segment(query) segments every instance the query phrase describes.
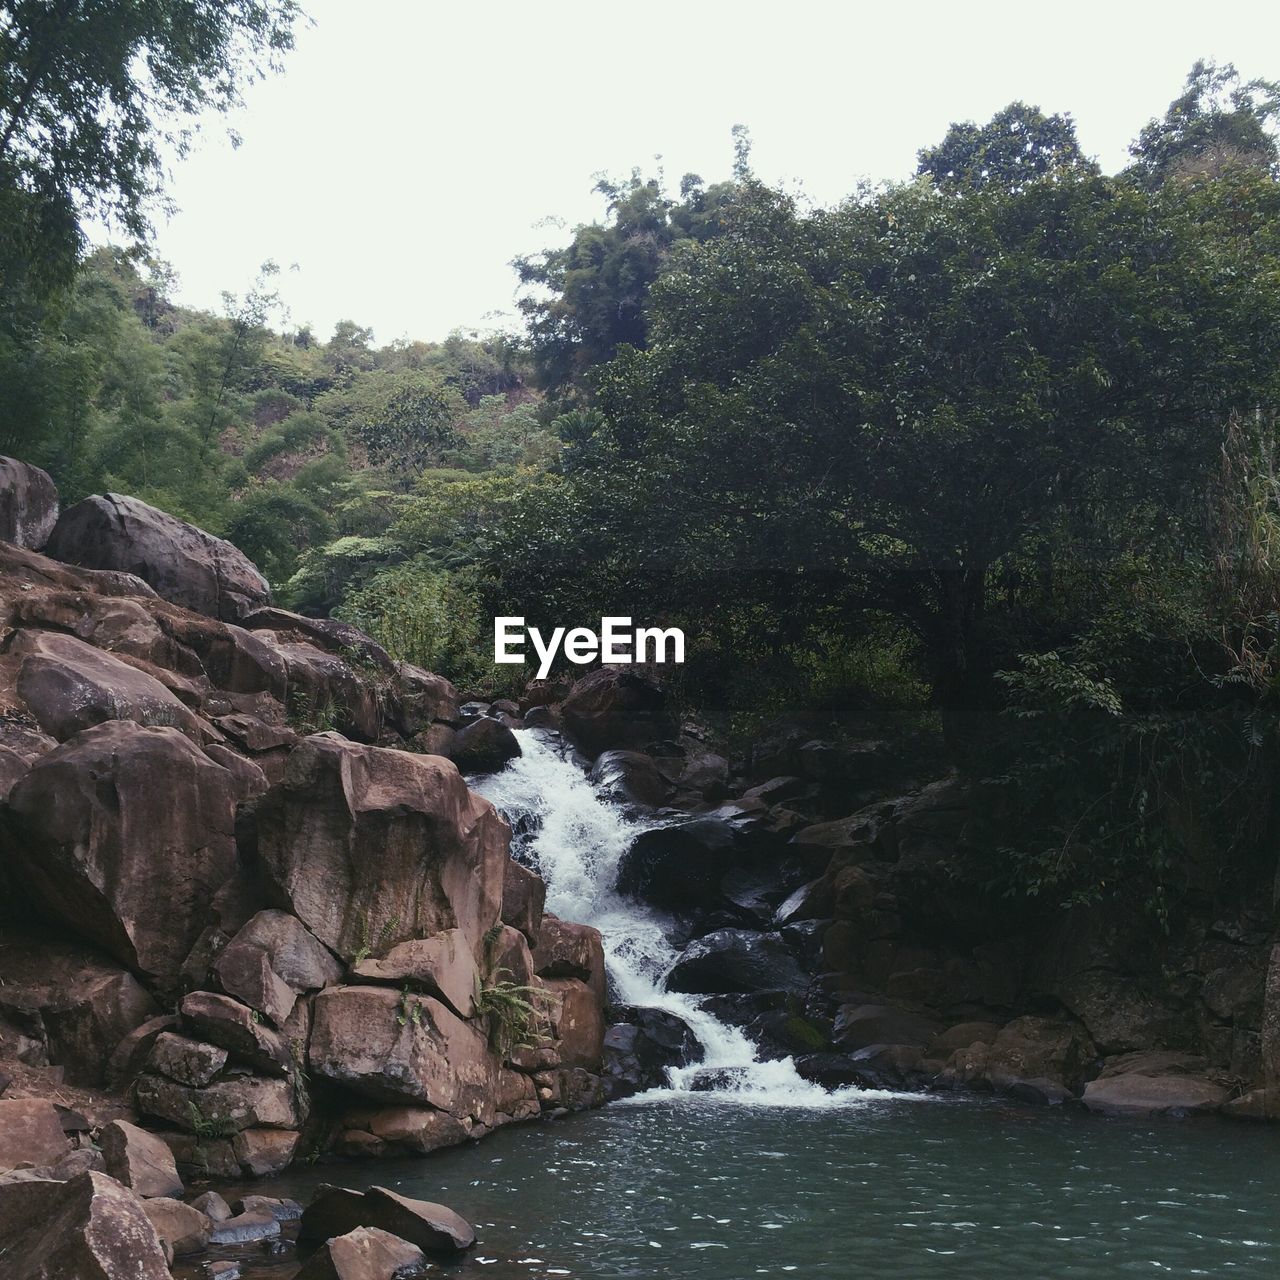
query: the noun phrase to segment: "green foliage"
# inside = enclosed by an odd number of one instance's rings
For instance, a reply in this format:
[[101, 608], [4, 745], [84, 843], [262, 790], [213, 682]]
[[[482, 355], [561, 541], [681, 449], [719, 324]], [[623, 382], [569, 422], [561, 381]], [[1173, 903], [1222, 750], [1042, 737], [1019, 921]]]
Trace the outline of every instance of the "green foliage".
[[491, 1045], [504, 1059], [523, 1048], [535, 1048], [549, 1038], [543, 1030], [547, 1023], [547, 1007], [553, 997], [545, 988], [513, 983], [509, 979], [509, 971], [500, 968], [493, 972], [485, 983], [477, 985], [475, 999], [476, 1015], [487, 1019]]

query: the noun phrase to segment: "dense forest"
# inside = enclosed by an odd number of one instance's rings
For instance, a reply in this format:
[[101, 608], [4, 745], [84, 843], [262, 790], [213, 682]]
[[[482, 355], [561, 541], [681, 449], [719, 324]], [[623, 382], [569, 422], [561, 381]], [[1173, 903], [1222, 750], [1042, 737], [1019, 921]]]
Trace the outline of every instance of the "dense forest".
[[[150, 257], [141, 219], [131, 248], [87, 248], [67, 222], [80, 206], [44, 192], [16, 151], [0, 151], [11, 230], [0, 264], [0, 450], [48, 468], [67, 501], [108, 489], [132, 494], [234, 541], [260, 565], [286, 605], [359, 623], [394, 654], [493, 695], [526, 675], [491, 663], [493, 615], [524, 613], [532, 624], [589, 623], [606, 613], [684, 627], [691, 648], [674, 693], [743, 745], [785, 713], [855, 738], [874, 733], [927, 760], [959, 762], [979, 779], [1001, 829], [994, 861], [968, 870], [1003, 891], [1082, 901], [1119, 890], [1168, 913], [1185, 852], [1215, 849], [1227, 876], [1247, 867], [1271, 827], [1280, 628], [1280, 467], [1275, 456], [1280, 364], [1280, 86], [1199, 62], [1170, 106], [1139, 130], [1125, 169], [1108, 175], [1081, 150], [1071, 118], [1015, 102], [984, 124], [959, 123], [921, 152], [914, 181], [861, 187], [837, 207], [811, 208], [754, 175], [747, 132], [735, 130], [733, 177], [715, 185], [688, 174], [674, 191], [641, 172], [598, 184], [603, 216], [562, 245], [516, 262], [525, 330], [378, 346], [371, 331], [345, 321], [327, 338], [284, 317], [272, 264], [214, 314], [179, 306], [168, 267]], [[252, 33], [265, 58], [282, 40], [266, 5]]]

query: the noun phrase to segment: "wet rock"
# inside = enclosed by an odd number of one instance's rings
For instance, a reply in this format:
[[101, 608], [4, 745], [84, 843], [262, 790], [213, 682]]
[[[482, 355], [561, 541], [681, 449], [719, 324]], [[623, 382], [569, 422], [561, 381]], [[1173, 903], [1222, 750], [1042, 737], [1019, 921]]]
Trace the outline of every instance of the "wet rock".
[[535, 1072], [533, 1080], [538, 1089], [539, 1101], [545, 1110], [581, 1111], [603, 1105], [605, 1098], [603, 1082], [600, 1077], [579, 1067]]
[[262, 1209], [249, 1212], [243, 1212], [213, 1225], [209, 1243], [216, 1245], [242, 1245], [280, 1238], [281, 1232], [280, 1223], [273, 1213]]
[[721, 929], [691, 942], [676, 962], [668, 976], [668, 988], [675, 991], [699, 993], [744, 993], [780, 989], [803, 993], [809, 984], [809, 977], [801, 968], [793, 952], [779, 935], [738, 929]]
[[295, 917], [278, 910], [263, 910], [254, 915], [219, 954], [212, 968], [223, 991], [267, 1016], [278, 1027], [284, 1027], [299, 995], [336, 983], [344, 975], [341, 963]]
[[918, 1048], [927, 1045], [938, 1033], [938, 1025], [920, 1016], [891, 1006], [846, 1004], [841, 1006], [834, 1025], [834, 1041], [843, 1048], [852, 1051], [875, 1045], [913, 1045]]
[[1017, 1080], [1049, 1079], [1075, 1092], [1083, 1085], [1086, 1070], [1096, 1055], [1094, 1048], [1086, 1033], [1074, 1024], [1058, 1020], [1026, 1016], [1014, 1020], [1001, 1029], [987, 1053], [984, 1076], [993, 1087], [1000, 1089]]
[[54, 1104], [45, 1100], [33, 1099], [0, 1099], [0, 1169], [10, 1169], [22, 1164], [49, 1167], [71, 1151], [71, 1147]]
[[156, 1038], [146, 1064], [147, 1070], [167, 1077], [181, 1084], [198, 1088], [210, 1084], [221, 1072], [227, 1063], [228, 1053], [226, 1049], [165, 1031]]
[[796, 1069], [801, 1078], [816, 1084], [830, 1091], [851, 1087], [865, 1087], [865, 1073], [848, 1055], [833, 1053], [811, 1053], [795, 1057]]
[[1260, 1087], [1251, 1090], [1242, 1095], [1223, 1104], [1221, 1114], [1232, 1119], [1261, 1121], [1280, 1121], [1280, 1089], [1273, 1087]]
[[104, 1173], [86, 1172], [64, 1183], [40, 1179], [0, 1185], [0, 1264], [6, 1277], [38, 1280], [170, 1280], [164, 1249], [143, 1205], [132, 1193]]
[[537, 873], [508, 858], [505, 862], [501, 918], [504, 923], [521, 931], [532, 947], [537, 943], [542, 924], [546, 894], [546, 884]]
[[671, 736], [671, 727], [665, 709], [665, 693], [655, 681], [617, 666], [604, 666], [576, 681], [561, 705], [562, 723], [578, 745], [593, 757], [612, 748], [640, 748], [650, 742]]
[[725, 817], [709, 816], [681, 824], [641, 832], [620, 862], [617, 884], [619, 890], [666, 910], [719, 909], [729, 905], [720, 883], [725, 874], [741, 867], [746, 853], [746, 836]]
[[327, 1240], [304, 1264], [298, 1274], [298, 1280], [399, 1280], [425, 1273], [426, 1259], [422, 1249], [379, 1228], [359, 1227], [351, 1231]]
[[449, 1256], [464, 1252], [475, 1245], [475, 1234], [470, 1225], [457, 1214], [443, 1205], [407, 1198], [381, 1187], [372, 1187], [365, 1193], [330, 1186], [321, 1188], [303, 1214], [299, 1238], [302, 1244], [315, 1244], [362, 1227], [377, 1228], [409, 1242], [430, 1256]]
[[382, 987], [349, 986], [329, 988], [314, 999], [314, 1021], [309, 1054], [312, 1074], [374, 1099], [428, 1103], [459, 1117], [483, 1111], [492, 1095], [494, 1064], [485, 1035], [432, 997], [400, 993]]
[[448, 929], [425, 939], [415, 939], [399, 944], [380, 959], [369, 958], [354, 965], [351, 973], [363, 982], [383, 982], [424, 991], [441, 999], [458, 1016], [468, 1018], [473, 1015], [475, 995], [479, 982], [479, 972], [467, 941], [459, 929]]
[[286, 1075], [292, 1064], [291, 1050], [283, 1034], [269, 1026], [249, 1007], [227, 996], [217, 993], [198, 991], [184, 996], [179, 1007], [183, 1021], [195, 1034], [227, 1051], [243, 1062], [269, 1075]]
[[327, 732], [304, 740], [290, 755], [283, 780], [260, 799], [252, 832], [245, 834], [245, 853], [260, 870], [273, 904], [297, 917], [326, 946], [340, 956], [352, 956], [376, 938], [385, 947], [452, 928], [461, 929], [476, 955], [486, 932], [499, 920], [509, 830], [490, 804], [469, 791], [455, 766], [438, 758], [358, 745]]
[[176, 1258], [202, 1252], [210, 1244], [214, 1225], [205, 1214], [175, 1198], [155, 1198], [144, 1202], [143, 1209], [162, 1242], [167, 1245]]
[[835, 896], [831, 881], [825, 876], [808, 882], [792, 892], [775, 911], [772, 921], [776, 928], [800, 922], [831, 919], [835, 908]]
[[287, 1222], [300, 1220], [304, 1208], [297, 1200], [259, 1195], [248, 1195], [236, 1200], [236, 1213], [270, 1213], [278, 1222]]
[[511, 729], [494, 719], [483, 717], [467, 725], [456, 733], [451, 743], [450, 754], [459, 771], [467, 775], [495, 773], [502, 769], [508, 761], [521, 755], [519, 743]]
[[127, 1122], [118, 1120], [110, 1123], [102, 1129], [99, 1141], [107, 1172], [141, 1198], [181, 1197], [184, 1190], [172, 1153], [167, 1145], [158, 1137]]
[[702, 1058], [703, 1048], [686, 1022], [676, 1015], [654, 1008], [627, 1008], [622, 1010], [629, 1020], [609, 1027], [603, 1041], [603, 1076], [607, 1097], [612, 1100], [666, 1084], [668, 1069], [686, 1066]]
[[1209, 1080], [1187, 1075], [1156, 1075], [1126, 1074], [1092, 1081], [1085, 1085], [1082, 1101], [1089, 1110], [1115, 1116], [1190, 1115], [1217, 1112], [1231, 1096], [1225, 1088]]
[[[113, 721], [91, 728], [41, 759], [10, 793], [6, 820], [15, 838], [11, 860], [31, 897], [44, 912], [94, 942], [126, 966], [161, 983], [173, 981], [204, 924], [213, 895], [235, 870], [233, 779], [174, 729], [142, 727], [127, 721]], [[184, 797], [180, 806], [169, 802], [174, 794]]]
[[874, 1044], [849, 1053], [849, 1064], [858, 1074], [858, 1083], [865, 1088], [892, 1090], [918, 1086], [924, 1074], [922, 1054], [918, 1046], [913, 1044]]
[[48, 473], [38, 467], [7, 457], [0, 456], [0, 540], [38, 551], [45, 546], [58, 519], [59, 501], [57, 489]]
[[54, 527], [47, 546], [48, 555], [68, 564], [133, 573], [145, 581], [164, 599], [208, 616], [234, 622], [254, 607], [268, 603], [271, 594], [265, 579], [242, 552], [228, 543], [134, 498], [113, 494], [88, 498], [64, 511]]
[[588, 776], [601, 796], [616, 803], [627, 804], [644, 808], [656, 808], [667, 802], [672, 789], [651, 756], [637, 751], [612, 750], [601, 753]]

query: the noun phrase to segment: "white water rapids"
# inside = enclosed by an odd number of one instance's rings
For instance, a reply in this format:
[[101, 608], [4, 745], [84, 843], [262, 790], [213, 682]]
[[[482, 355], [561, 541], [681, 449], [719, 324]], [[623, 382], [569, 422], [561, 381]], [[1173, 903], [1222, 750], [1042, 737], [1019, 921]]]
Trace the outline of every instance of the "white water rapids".
[[726, 1082], [715, 1090], [714, 1097], [759, 1105], [814, 1107], [846, 1106], [851, 1102], [898, 1096], [885, 1092], [852, 1089], [831, 1093], [801, 1078], [790, 1058], [762, 1062], [748, 1036], [702, 1009], [700, 997], [665, 990], [665, 977], [679, 954], [667, 939], [664, 919], [648, 907], [615, 891], [619, 862], [637, 835], [653, 824], [632, 820], [617, 806], [599, 796], [580, 768], [553, 749], [538, 730], [517, 731], [522, 753], [497, 774], [471, 782], [475, 790], [491, 801], [515, 827], [524, 819], [534, 827], [524, 847], [547, 884], [547, 908], [562, 919], [593, 925], [602, 935], [608, 968], [616, 993], [623, 1003], [664, 1010], [685, 1020], [704, 1048], [704, 1058], [695, 1065], [669, 1071], [671, 1091], [686, 1092], [695, 1073], [723, 1069]]

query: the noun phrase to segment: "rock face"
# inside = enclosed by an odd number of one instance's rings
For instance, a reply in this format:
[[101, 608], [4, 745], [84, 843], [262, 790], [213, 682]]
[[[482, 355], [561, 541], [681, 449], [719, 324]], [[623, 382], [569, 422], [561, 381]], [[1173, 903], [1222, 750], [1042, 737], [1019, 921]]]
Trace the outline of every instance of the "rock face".
[[13, 859], [20, 878], [40, 910], [97, 944], [127, 967], [163, 984], [174, 979], [203, 924], [211, 898], [235, 870], [233, 779], [175, 729], [144, 727], [122, 719], [97, 725], [41, 758], [10, 793], [7, 816], [13, 835]]
[[51, 478], [43, 469], [0, 455], [0, 540], [37, 550], [45, 546], [57, 520], [59, 503], [58, 494]]
[[64, 1183], [38, 1180], [0, 1184], [0, 1274], [19, 1280], [169, 1280], [170, 1273], [159, 1237], [138, 1200], [128, 1190], [104, 1174], [89, 1171]]
[[66, 563], [90, 568], [122, 571], [137, 575], [165, 599], [204, 615], [233, 622], [251, 609], [270, 602], [269, 585], [245, 555], [234, 546], [134, 498], [113, 494], [86, 498], [61, 514], [48, 541], [48, 554]]
[[322, 943], [339, 955], [351, 956], [375, 943], [387, 946], [458, 927], [477, 956], [483, 935], [499, 920], [508, 830], [490, 804], [469, 792], [455, 766], [438, 758], [357, 745], [329, 732], [306, 739], [290, 756], [284, 778], [259, 801], [254, 846], [251, 852], [276, 906], [298, 917]]

